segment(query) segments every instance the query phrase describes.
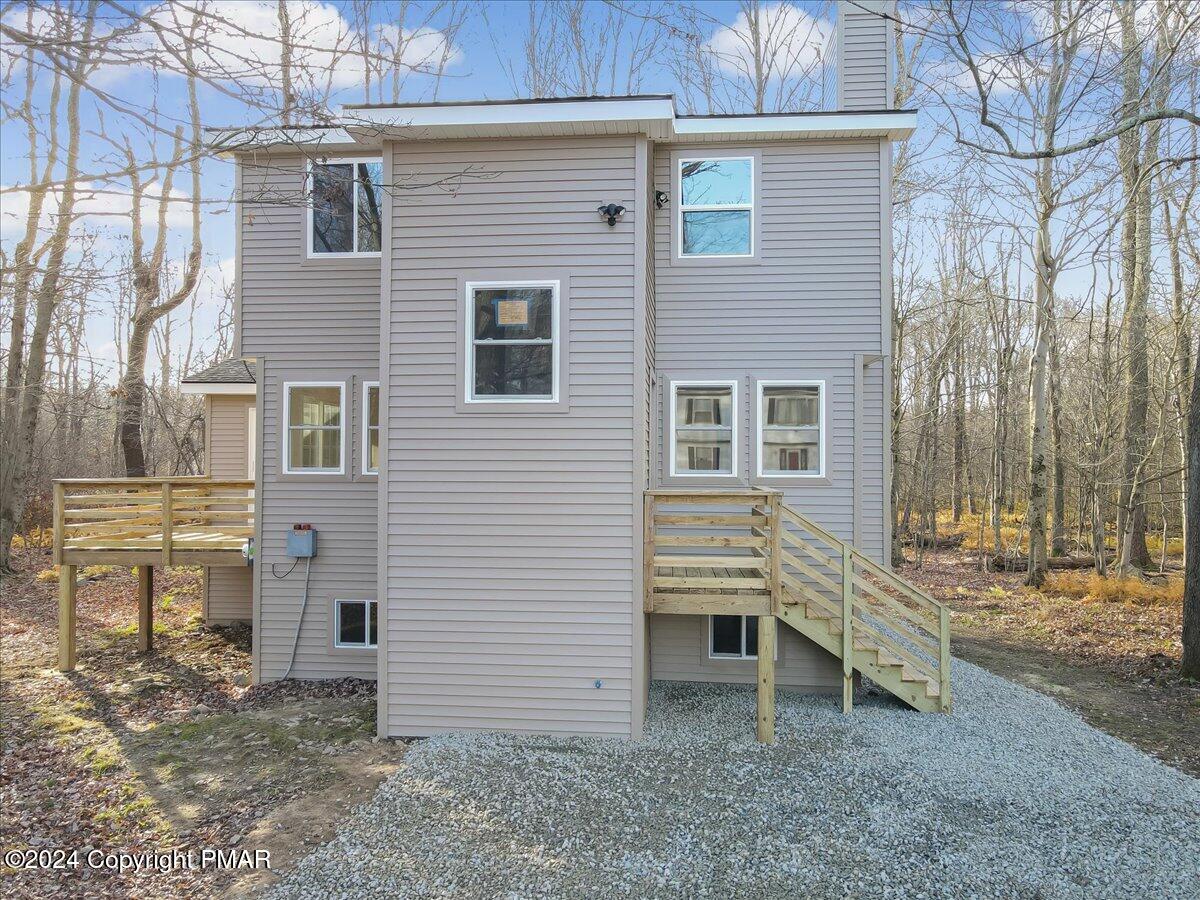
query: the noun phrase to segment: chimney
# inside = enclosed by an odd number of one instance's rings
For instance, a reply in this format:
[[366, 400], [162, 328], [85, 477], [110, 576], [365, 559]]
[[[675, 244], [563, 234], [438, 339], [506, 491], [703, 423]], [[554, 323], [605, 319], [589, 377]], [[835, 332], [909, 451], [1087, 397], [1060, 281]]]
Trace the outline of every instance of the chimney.
[[895, 16], [895, 0], [839, 0], [836, 25], [837, 109], [852, 111], [877, 111], [891, 108], [894, 59], [894, 22], [884, 16]]

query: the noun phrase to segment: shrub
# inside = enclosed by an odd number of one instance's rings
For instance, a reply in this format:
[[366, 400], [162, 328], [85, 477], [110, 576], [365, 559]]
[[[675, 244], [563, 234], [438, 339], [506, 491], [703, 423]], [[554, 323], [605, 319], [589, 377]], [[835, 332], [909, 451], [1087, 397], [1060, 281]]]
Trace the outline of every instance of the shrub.
[[1098, 602], [1126, 602], [1148, 606], [1181, 604], [1183, 595], [1183, 581], [1180, 577], [1153, 581], [1132, 577], [1103, 577], [1093, 572], [1074, 571], [1049, 574], [1042, 592]]

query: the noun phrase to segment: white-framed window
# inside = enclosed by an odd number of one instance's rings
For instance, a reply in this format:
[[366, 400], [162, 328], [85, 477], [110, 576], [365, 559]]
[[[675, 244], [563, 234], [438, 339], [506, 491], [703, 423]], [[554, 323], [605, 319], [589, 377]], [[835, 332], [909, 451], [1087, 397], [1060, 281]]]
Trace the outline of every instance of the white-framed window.
[[307, 244], [309, 257], [378, 256], [381, 252], [384, 197], [381, 159], [332, 158], [309, 162], [307, 172], [308, 209], [307, 222]]
[[692, 477], [709, 476], [736, 477], [738, 473], [738, 411], [737, 382], [730, 380], [708, 381], [671, 381], [669, 391], [669, 474], [673, 477]]
[[363, 474], [379, 474], [380, 430], [379, 405], [379, 382], [365, 382], [363, 386], [362, 414], [364, 428], [363, 432], [362, 465]]
[[284, 382], [286, 435], [284, 465], [284, 474], [345, 474], [345, 385], [341, 382]]
[[678, 160], [679, 195], [678, 212], [678, 251], [681, 258], [729, 257], [746, 258], [754, 256], [754, 208], [755, 186], [754, 156], [739, 157], [683, 158]]
[[377, 602], [373, 600], [349, 600], [335, 599], [334, 646], [338, 648], [355, 649], [368, 649], [377, 647]]
[[825, 381], [783, 381], [761, 380], [757, 382], [757, 477], [823, 477], [825, 472]]
[[[708, 656], [713, 659], [757, 659], [758, 635], [758, 617], [739, 615], [709, 615]], [[778, 659], [778, 632], [773, 656]]]
[[465, 399], [467, 403], [539, 402], [552, 403], [558, 401], [561, 362], [560, 305], [560, 285], [558, 281], [515, 281], [511, 282], [467, 282], [466, 287], [465, 320], [466, 354]]

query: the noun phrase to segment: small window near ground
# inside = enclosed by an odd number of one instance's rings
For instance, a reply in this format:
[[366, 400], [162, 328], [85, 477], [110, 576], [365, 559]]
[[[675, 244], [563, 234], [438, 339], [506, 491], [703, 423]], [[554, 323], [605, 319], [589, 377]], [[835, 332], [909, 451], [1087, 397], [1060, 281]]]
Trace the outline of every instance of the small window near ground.
[[710, 641], [709, 653], [712, 658], [757, 659], [758, 621], [756, 616], [729, 616], [715, 615], [710, 617]]
[[759, 382], [759, 421], [760, 425], [759, 476], [819, 476], [823, 474], [822, 431], [823, 427], [823, 383], [782, 383]]
[[673, 440], [673, 451], [671, 455], [671, 475], [705, 475], [728, 476], [736, 474], [734, 460], [736, 444], [736, 390], [733, 382], [707, 384], [671, 382], [671, 433]]
[[471, 284], [467, 286], [468, 296], [469, 333], [467, 401], [554, 401], [557, 396], [559, 358], [558, 347], [558, 284], [554, 282], [542, 284]]
[[375, 648], [377, 644], [377, 601], [351, 600], [336, 600], [335, 605], [335, 646], [341, 648]]
[[342, 424], [344, 417], [344, 403], [343, 386], [339, 383], [285, 384], [287, 415], [287, 446], [285, 460], [285, 473], [318, 473], [339, 474], [343, 473], [342, 454]]
[[379, 383], [368, 382], [364, 386], [364, 417], [365, 427], [363, 457], [364, 474], [377, 474], [379, 470], [380, 421], [379, 416]]
[[752, 157], [680, 160], [680, 228], [679, 251], [682, 257], [748, 257], [754, 254], [753, 219], [754, 177]]
[[314, 255], [371, 255], [380, 253], [383, 213], [382, 164], [380, 160], [348, 161], [313, 163], [310, 168], [311, 211], [310, 252]]

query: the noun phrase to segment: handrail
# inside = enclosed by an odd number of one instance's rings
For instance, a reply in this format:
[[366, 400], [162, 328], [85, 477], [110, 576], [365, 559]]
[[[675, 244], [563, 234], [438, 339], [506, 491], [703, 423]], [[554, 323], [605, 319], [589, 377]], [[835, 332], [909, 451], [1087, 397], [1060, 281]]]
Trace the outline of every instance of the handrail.
[[255, 481], [248, 479], [211, 478], [207, 476], [169, 476], [116, 479], [60, 479], [53, 482], [54, 518], [53, 562], [61, 565], [68, 550], [74, 555], [118, 551], [158, 552], [162, 565], [171, 565], [177, 552], [239, 550], [245, 539], [253, 534], [255, 515]]

